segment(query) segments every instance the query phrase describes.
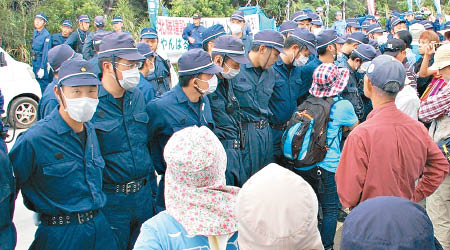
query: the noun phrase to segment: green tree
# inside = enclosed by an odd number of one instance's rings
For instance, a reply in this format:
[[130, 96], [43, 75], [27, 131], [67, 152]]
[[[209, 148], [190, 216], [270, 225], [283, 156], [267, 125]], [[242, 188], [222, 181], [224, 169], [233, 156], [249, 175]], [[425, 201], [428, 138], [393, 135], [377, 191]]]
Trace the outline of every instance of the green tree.
[[196, 13], [200, 13], [206, 17], [230, 17], [235, 9], [232, 4], [232, 0], [175, 0], [171, 2], [172, 8], [170, 11], [171, 16], [189, 17]]

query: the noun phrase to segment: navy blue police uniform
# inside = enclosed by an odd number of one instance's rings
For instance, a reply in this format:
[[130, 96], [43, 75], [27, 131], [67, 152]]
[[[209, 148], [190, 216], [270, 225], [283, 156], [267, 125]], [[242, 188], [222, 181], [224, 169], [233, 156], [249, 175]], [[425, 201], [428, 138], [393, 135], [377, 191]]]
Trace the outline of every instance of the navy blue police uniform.
[[[33, 71], [40, 86], [42, 94], [48, 84], [52, 79], [52, 77], [47, 70], [47, 54], [51, 46], [51, 38], [50, 34], [45, 27], [40, 31], [34, 29], [31, 48], [31, 55]], [[46, 14], [40, 13], [35, 16], [35, 18], [39, 18], [43, 20], [47, 23], [47, 19]], [[41, 68], [44, 73], [42, 78], [38, 78], [38, 72]]]
[[[68, 37], [63, 36], [62, 33], [55, 33], [57, 34], [52, 34], [51, 39], [51, 46], [52, 48], [58, 45], [64, 44]], [[73, 26], [72, 22], [69, 20], [64, 20], [62, 24], [62, 26], [63, 26], [67, 27], [72, 28]]]
[[[139, 82], [137, 88], [141, 91], [144, 96], [146, 103], [148, 103], [153, 99], [155, 98], [155, 91], [153, 85], [146, 79], [144, 75], [140, 71], [140, 77]], [[139, 53], [146, 59], [155, 57], [154, 56], [154, 52], [153, 51], [147, 43], [141, 42], [136, 45], [136, 49], [137, 48]], [[154, 67], [154, 63], [153, 62], [153, 67]]]
[[12, 250], [15, 248], [17, 237], [16, 230], [13, 221], [12, 222], [13, 217], [16, 195], [15, 179], [14, 177], [12, 164], [11, 163], [6, 152], [1, 150], [0, 151], [0, 181], [2, 188], [0, 191], [0, 244], [2, 249], [7, 250]]
[[[86, 38], [90, 32], [88, 31], [83, 31], [79, 28], [69, 36], [65, 42], [65, 44], [67, 44], [72, 47], [73, 50], [77, 53], [78, 53], [82, 54], [83, 46], [85, 43]], [[85, 15], [81, 15], [78, 20], [80, 22], [90, 22], [89, 16]]]
[[[188, 47], [188, 51], [189, 50], [197, 48], [202, 48], [202, 33], [206, 30], [204, 26], [200, 25], [196, 26], [192, 23], [188, 23], [183, 31], [182, 36], [183, 40], [188, 40], [190, 36], [194, 39], [194, 43], [189, 43]], [[200, 16], [196, 15], [195, 14], [193, 18], [200, 18]]]

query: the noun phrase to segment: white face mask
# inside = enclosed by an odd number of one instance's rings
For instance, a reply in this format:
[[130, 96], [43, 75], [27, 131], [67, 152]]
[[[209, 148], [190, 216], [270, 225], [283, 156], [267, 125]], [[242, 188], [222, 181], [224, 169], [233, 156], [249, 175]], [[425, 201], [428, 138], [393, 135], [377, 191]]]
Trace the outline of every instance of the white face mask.
[[93, 116], [96, 110], [99, 100], [97, 99], [86, 97], [78, 98], [74, 98], [70, 99], [66, 98], [61, 88], [60, 90], [65, 100], [66, 104], [65, 110], [72, 119], [78, 122], [82, 122], [83, 123], [89, 121]]
[[150, 61], [150, 62], [153, 66], [153, 68], [149, 70], [148, 74], [153, 74], [155, 70], [155, 68], [154, 63]]
[[213, 75], [213, 77], [209, 80], [208, 81], [202, 80], [197, 78], [197, 80], [201, 81], [208, 82], [209, 88], [205, 90], [200, 89], [202, 88], [196, 87], [196, 89], [203, 95], [207, 95], [213, 93], [216, 89], [218, 84], [218, 80], [216, 76], [217, 75]]
[[242, 32], [242, 26], [238, 24], [232, 23], [231, 22], [230, 27], [229, 25], [232, 34], [238, 34]]
[[377, 37], [377, 41], [379, 45], [381, 45], [387, 43], [387, 36], [383, 36], [385, 35]]
[[298, 67], [302, 66], [306, 64], [308, 60], [308, 57], [306, 57], [302, 54], [300, 52], [300, 56], [299, 58], [294, 60], [293, 66]]
[[359, 73], [366, 73], [367, 70], [371, 63], [371, 61], [367, 61], [363, 63], [362, 63], [358, 70], [356, 71]]
[[123, 80], [118, 80], [121, 87], [127, 90], [134, 88], [138, 85], [140, 78], [140, 76], [138, 68], [137, 67], [132, 69], [122, 71], [118, 70], [122, 73]]
[[317, 36], [322, 30], [322, 28], [317, 28], [313, 30], [313, 34]]
[[229, 71], [227, 72], [223, 72], [221, 73], [224, 78], [227, 79], [231, 79], [238, 75], [240, 71], [240, 69], [234, 69], [230, 67], [230, 66], [225, 63], [224, 64], [228, 67]]

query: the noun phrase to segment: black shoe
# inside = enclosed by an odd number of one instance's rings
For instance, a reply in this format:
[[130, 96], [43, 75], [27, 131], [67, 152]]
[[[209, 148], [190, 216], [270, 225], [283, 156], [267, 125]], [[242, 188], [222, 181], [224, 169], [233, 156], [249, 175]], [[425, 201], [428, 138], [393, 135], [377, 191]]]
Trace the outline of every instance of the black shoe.
[[345, 220], [348, 214], [343, 210], [342, 209], [338, 209], [338, 219], [337, 219], [338, 221], [343, 223]]

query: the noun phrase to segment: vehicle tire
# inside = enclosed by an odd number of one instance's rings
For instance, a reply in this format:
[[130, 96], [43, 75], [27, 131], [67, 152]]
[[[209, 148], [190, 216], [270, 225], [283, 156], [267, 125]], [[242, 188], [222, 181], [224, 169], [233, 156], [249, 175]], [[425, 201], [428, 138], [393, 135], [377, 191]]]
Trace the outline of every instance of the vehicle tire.
[[38, 103], [33, 99], [29, 97], [18, 97], [11, 102], [8, 113], [8, 123], [10, 124], [10, 128], [14, 126], [14, 120], [16, 123], [16, 128], [21, 129], [27, 128], [34, 124], [37, 118]]

